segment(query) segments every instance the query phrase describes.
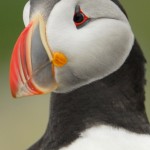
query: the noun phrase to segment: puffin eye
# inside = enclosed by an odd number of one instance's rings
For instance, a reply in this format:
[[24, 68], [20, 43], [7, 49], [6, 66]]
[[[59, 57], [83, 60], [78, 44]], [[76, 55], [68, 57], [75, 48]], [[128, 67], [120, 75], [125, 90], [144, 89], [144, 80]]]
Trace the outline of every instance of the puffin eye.
[[89, 20], [89, 18], [84, 14], [80, 8], [78, 8], [79, 10], [75, 12], [73, 20], [77, 28], [82, 27], [84, 24], [85, 26], [85, 22], [86, 24]]

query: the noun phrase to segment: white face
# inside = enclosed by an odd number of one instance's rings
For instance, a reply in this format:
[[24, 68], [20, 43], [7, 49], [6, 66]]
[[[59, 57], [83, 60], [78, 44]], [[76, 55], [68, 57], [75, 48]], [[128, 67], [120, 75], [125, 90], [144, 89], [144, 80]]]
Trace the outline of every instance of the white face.
[[[130, 26], [128, 21], [126, 17], [121, 10], [113, 1], [109, 0], [61, 0], [54, 6], [47, 20], [46, 31], [48, 42], [53, 51], [61, 52], [65, 54], [68, 58], [68, 62], [65, 66], [61, 67], [55, 67], [55, 77], [58, 84], [58, 87], [55, 92], [62, 93], [68, 92], [88, 84], [97, 80], [102, 79], [107, 76], [119, 69], [123, 64], [127, 58], [132, 48], [134, 41], [134, 37]], [[76, 26], [73, 19], [76, 10], [76, 6], [80, 6], [80, 8], [85, 15], [90, 19], [87, 23], [82, 25], [82, 27], [78, 28]], [[25, 24], [28, 24], [29, 15], [25, 12], [24, 19]], [[29, 2], [25, 8], [24, 12], [30, 11], [30, 6]], [[38, 7], [37, 12], [41, 11]]]

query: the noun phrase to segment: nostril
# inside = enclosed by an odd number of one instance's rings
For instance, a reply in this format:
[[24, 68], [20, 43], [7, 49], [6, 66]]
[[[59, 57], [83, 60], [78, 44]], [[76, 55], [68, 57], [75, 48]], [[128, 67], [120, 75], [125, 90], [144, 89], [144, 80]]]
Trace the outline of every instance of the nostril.
[[53, 61], [52, 61], [54, 65], [54, 66], [59, 67], [63, 67], [66, 63], [67, 65], [68, 59], [67, 58], [63, 53], [59, 52], [54, 52], [53, 55]]

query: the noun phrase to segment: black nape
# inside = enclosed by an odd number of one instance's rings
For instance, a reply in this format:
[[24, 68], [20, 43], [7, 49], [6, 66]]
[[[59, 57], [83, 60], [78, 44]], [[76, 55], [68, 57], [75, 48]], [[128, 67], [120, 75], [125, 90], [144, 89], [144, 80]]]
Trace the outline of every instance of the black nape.
[[122, 11], [126, 16], [128, 18], [127, 14], [125, 10], [121, 4], [118, 0], [112, 0]]
[[150, 134], [150, 127], [145, 111], [144, 101], [145, 99], [144, 93], [145, 77], [144, 79], [145, 72], [144, 65], [146, 61], [139, 46], [136, 40], [129, 56], [123, 66], [118, 70], [104, 79], [97, 81], [66, 94], [59, 94], [53, 93], [51, 96], [50, 112], [50, 116], [48, 126], [46, 131], [44, 135], [36, 144], [32, 146], [29, 150], [57, 150], [61, 147], [68, 145], [72, 142], [79, 137], [81, 132], [90, 127], [96, 125], [108, 125], [113, 126], [118, 128], [120, 127], [130, 131], [135, 132], [141, 134]]

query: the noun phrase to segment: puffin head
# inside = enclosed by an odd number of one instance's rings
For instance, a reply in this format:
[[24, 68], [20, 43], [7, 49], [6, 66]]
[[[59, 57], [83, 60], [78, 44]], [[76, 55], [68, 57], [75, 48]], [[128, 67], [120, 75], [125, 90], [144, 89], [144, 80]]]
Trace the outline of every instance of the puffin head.
[[43, 0], [31, 0], [24, 6], [23, 17], [24, 23], [26, 27], [21, 34], [16, 42], [12, 56], [10, 67], [10, 84], [13, 97], [29, 96], [32, 95], [44, 94], [49, 92], [66, 93], [101, 79], [111, 74], [119, 69], [123, 65], [131, 50], [134, 42], [134, 36], [128, 20], [126, 16], [120, 7], [120, 5], [117, 0]]

